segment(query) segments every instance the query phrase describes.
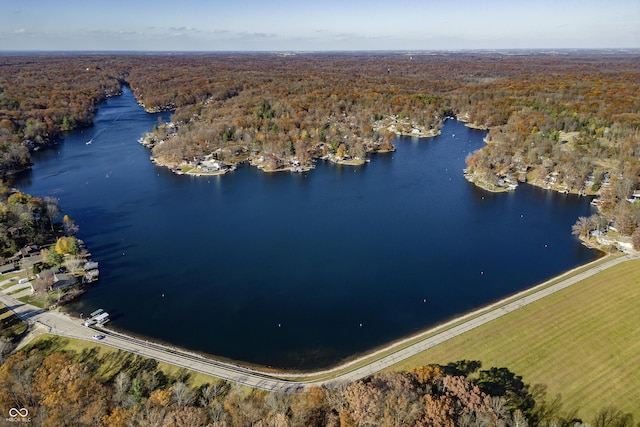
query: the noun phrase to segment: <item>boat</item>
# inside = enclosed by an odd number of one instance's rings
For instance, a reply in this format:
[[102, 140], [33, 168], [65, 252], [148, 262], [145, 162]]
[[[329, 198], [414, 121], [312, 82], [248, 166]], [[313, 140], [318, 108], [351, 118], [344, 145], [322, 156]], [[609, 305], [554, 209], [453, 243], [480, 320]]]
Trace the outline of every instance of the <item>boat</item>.
[[91, 319], [91, 320], [96, 322], [98, 325], [102, 325], [110, 321], [109, 315], [107, 312], [103, 312], [97, 316]]

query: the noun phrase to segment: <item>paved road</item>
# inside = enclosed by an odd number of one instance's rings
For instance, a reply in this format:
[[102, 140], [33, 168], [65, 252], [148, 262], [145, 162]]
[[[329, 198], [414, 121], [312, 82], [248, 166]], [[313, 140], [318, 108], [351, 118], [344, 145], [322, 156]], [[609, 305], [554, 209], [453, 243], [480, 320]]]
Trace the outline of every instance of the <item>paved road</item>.
[[[494, 304], [494, 308], [480, 315], [467, 315], [468, 320], [456, 325], [438, 327], [443, 331], [433, 335], [430, 331], [424, 333], [425, 338], [401, 349], [402, 342], [395, 344], [400, 350], [379, 358], [372, 358], [372, 362], [336, 376], [325, 370], [328, 380], [295, 381], [286, 379], [287, 375], [274, 375], [231, 364], [208, 359], [189, 352], [175, 349], [114, 332], [108, 332], [101, 343], [116, 348], [245, 385], [256, 388], [272, 391], [290, 392], [300, 390], [313, 385], [320, 385], [331, 382], [354, 381], [382, 370], [414, 355], [552, 294], [568, 287], [613, 266], [637, 257], [628, 255], [609, 260], [550, 286], [531, 293], [523, 295], [504, 305], [498, 303]], [[63, 313], [45, 311], [21, 302], [0, 292], [0, 301], [24, 320], [36, 327], [40, 327], [52, 334], [92, 341], [95, 330], [83, 326], [79, 319], [74, 319]], [[303, 376], [318, 376], [318, 373], [310, 373]], [[388, 353], [388, 348], [376, 353]], [[344, 365], [333, 370], [344, 370]], [[356, 360], [348, 365], [358, 365]]]

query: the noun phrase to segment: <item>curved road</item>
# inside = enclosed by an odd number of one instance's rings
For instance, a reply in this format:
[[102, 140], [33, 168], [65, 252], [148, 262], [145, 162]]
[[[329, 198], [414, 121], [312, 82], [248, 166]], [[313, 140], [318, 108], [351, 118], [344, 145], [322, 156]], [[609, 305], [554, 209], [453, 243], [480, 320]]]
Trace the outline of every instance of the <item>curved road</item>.
[[[331, 379], [302, 381], [285, 379], [288, 375], [272, 374], [206, 358], [193, 353], [164, 346], [140, 339], [109, 331], [100, 343], [119, 349], [252, 387], [271, 391], [290, 392], [301, 390], [308, 387], [331, 383], [357, 380], [382, 370], [414, 355], [545, 297], [566, 288], [613, 266], [638, 257], [628, 255], [620, 257], [612, 258], [598, 265], [597, 262], [590, 268], [547, 287], [543, 284], [510, 298], [511, 302], [504, 304], [500, 302], [462, 317], [470, 319], [458, 324], [458, 319], [410, 338], [331, 370], [301, 375], [297, 374], [297, 378], [323, 375]], [[0, 292], [0, 301], [22, 319], [34, 327], [44, 328], [47, 332], [56, 335], [92, 341], [95, 330], [82, 325], [81, 321], [56, 311], [46, 311], [19, 301]], [[365, 358], [372, 361], [349, 371], [349, 366], [360, 364]], [[417, 339], [418, 341], [410, 345], [406, 343]], [[443, 331], [434, 334], [438, 329]]]

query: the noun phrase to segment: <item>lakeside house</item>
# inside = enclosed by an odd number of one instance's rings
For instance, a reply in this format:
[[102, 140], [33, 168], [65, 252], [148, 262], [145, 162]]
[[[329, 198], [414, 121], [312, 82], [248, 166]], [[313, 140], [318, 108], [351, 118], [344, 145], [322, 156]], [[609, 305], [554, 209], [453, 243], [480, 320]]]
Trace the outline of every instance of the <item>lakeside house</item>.
[[85, 272], [82, 279], [82, 283], [91, 283], [99, 279], [99, 266], [98, 262], [89, 261], [84, 264], [84, 270]]
[[78, 281], [75, 278], [75, 277], [67, 275], [66, 273], [53, 273], [53, 283], [51, 286], [51, 290], [63, 289], [73, 285]]
[[11, 262], [16, 262], [29, 257], [35, 257], [40, 255], [41, 247], [37, 245], [27, 245], [14, 254], [9, 260]]
[[230, 167], [223, 162], [216, 160], [206, 160], [199, 163], [198, 168], [203, 172], [215, 172], [226, 171]]

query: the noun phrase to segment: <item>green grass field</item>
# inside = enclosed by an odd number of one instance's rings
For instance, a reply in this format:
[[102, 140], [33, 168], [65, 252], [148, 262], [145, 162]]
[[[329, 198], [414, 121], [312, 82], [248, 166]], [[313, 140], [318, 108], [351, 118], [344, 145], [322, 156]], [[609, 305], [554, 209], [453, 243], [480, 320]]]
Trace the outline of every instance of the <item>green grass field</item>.
[[461, 359], [481, 360], [485, 369], [492, 367], [506, 367], [522, 377], [528, 384], [546, 384], [549, 399], [560, 393], [566, 411], [578, 408], [580, 417], [589, 420], [599, 410], [607, 406], [613, 406], [633, 414], [635, 420], [640, 420], [640, 260], [634, 260], [614, 267], [589, 279], [424, 352], [393, 367], [398, 370], [434, 363], [444, 364]]

